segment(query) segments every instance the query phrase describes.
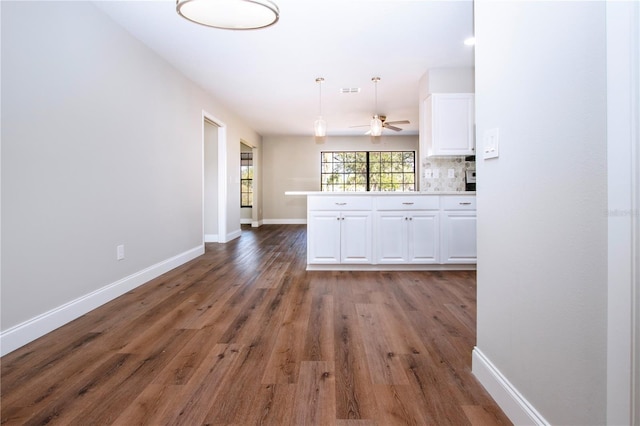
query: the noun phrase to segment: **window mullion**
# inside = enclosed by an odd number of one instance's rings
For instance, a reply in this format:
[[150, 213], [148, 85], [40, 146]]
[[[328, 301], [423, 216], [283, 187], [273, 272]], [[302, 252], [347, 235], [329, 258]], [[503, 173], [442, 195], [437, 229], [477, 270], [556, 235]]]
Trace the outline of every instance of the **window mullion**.
[[370, 190], [370, 153], [368, 150], [366, 153], [366, 191], [369, 192]]

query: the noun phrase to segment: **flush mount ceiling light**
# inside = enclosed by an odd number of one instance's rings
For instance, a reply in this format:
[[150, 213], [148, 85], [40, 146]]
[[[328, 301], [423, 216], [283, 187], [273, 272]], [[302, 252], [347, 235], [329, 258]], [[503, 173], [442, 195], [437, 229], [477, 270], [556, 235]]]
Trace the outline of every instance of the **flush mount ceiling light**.
[[268, 0], [176, 0], [176, 10], [179, 15], [190, 21], [203, 25], [216, 28], [238, 30], [243, 30], [264, 28], [274, 24], [279, 20], [279, 10], [276, 4]]
[[375, 86], [375, 110], [376, 112], [372, 119], [370, 123], [370, 135], [376, 137], [381, 136], [383, 124], [377, 113], [377, 84], [381, 79], [378, 77], [373, 77], [372, 80]]
[[319, 113], [317, 118], [314, 123], [314, 133], [315, 137], [321, 138], [326, 136], [326, 121], [322, 117], [322, 84], [325, 78], [319, 77], [315, 80], [319, 87]]

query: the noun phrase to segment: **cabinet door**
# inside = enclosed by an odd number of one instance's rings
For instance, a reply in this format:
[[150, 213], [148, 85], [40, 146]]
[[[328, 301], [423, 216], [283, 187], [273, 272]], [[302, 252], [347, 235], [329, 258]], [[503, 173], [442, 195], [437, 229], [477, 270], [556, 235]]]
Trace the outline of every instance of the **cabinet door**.
[[442, 221], [442, 257], [443, 263], [476, 263], [477, 254], [476, 245], [476, 215], [475, 211], [444, 211]]
[[340, 239], [341, 217], [339, 212], [323, 211], [310, 211], [308, 217], [308, 228], [307, 247], [308, 263], [340, 263]]
[[400, 212], [387, 211], [383, 212], [378, 212], [376, 216], [375, 226], [376, 238], [376, 263], [396, 263], [401, 264], [407, 262], [408, 249], [407, 232], [408, 221], [406, 212]]
[[474, 110], [473, 95], [469, 94], [452, 94], [448, 95], [435, 96], [433, 108], [434, 115], [433, 122], [433, 136], [435, 144], [435, 148], [440, 155], [472, 155], [474, 152]]
[[341, 223], [340, 250], [341, 254], [340, 259], [342, 263], [353, 263], [368, 264], [372, 263], [372, 215], [370, 211], [358, 211], [350, 212], [344, 211], [339, 222]]
[[433, 94], [425, 101], [427, 105], [423, 108], [425, 114], [431, 114], [431, 117], [424, 117], [425, 127], [423, 131], [427, 133], [425, 140], [428, 156], [446, 156], [473, 155], [475, 151], [474, 101], [474, 95], [466, 93], [458, 94]]
[[437, 263], [439, 259], [438, 257], [439, 245], [439, 212], [436, 211], [432, 212], [414, 212], [409, 216], [408, 241], [408, 262], [424, 264], [429, 263]]

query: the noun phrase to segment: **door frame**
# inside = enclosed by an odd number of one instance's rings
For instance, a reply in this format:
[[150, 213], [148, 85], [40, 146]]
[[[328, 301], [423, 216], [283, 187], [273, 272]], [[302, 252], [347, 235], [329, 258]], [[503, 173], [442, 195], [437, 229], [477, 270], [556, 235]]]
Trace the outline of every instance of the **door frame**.
[[204, 245], [205, 239], [204, 217], [206, 213], [204, 208], [205, 200], [205, 191], [204, 187], [205, 179], [205, 126], [207, 121], [212, 123], [217, 127], [218, 183], [218, 239], [217, 243], [224, 243], [228, 241], [227, 236], [227, 206], [228, 202], [227, 191], [227, 127], [225, 123], [203, 109], [202, 112], [201, 127], [202, 125], [201, 148], [202, 169], [201, 172], [202, 192], [201, 196], [202, 208], [202, 240]]
[[640, 5], [635, 2], [611, 2], [606, 3], [607, 13], [607, 119], [608, 203], [607, 210], [608, 232], [607, 388], [607, 424], [617, 424], [640, 425], [640, 378], [640, 289], [640, 235], [640, 162], [640, 117]]

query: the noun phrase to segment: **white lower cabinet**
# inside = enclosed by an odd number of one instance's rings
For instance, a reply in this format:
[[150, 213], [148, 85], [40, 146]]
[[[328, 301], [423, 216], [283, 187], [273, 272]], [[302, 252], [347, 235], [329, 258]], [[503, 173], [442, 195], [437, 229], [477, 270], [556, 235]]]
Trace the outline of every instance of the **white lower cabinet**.
[[438, 234], [439, 224], [439, 211], [382, 211], [376, 213], [375, 227], [376, 233], [376, 263], [383, 264], [420, 264], [437, 263], [439, 242]]
[[381, 265], [476, 264], [476, 221], [475, 196], [399, 195], [354, 196], [348, 195], [316, 195], [308, 197], [307, 234], [307, 263], [321, 268], [325, 265], [373, 265]]
[[322, 196], [309, 196], [307, 200], [308, 213], [307, 218], [308, 225], [307, 246], [307, 264], [373, 264], [372, 217], [372, 196], [356, 196], [324, 195]]
[[370, 211], [310, 211], [308, 217], [308, 264], [338, 264], [342, 263], [361, 264], [372, 264], [372, 229], [371, 219], [372, 215]]
[[441, 213], [441, 262], [443, 263], [456, 264], [454, 263], [469, 264], [476, 263], [477, 259], [476, 237], [477, 227], [477, 223], [475, 201], [475, 197], [465, 196], [467, 197], [443, 197], [443, 209]]

